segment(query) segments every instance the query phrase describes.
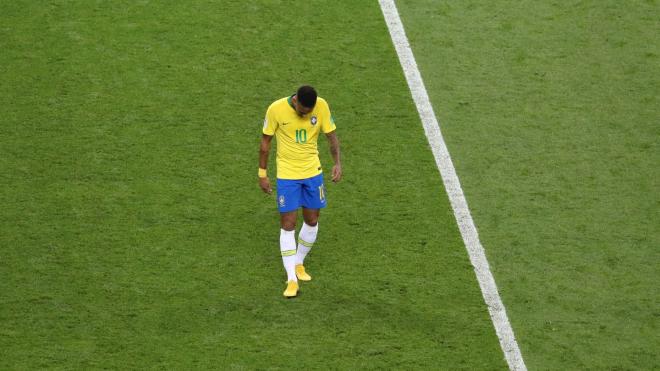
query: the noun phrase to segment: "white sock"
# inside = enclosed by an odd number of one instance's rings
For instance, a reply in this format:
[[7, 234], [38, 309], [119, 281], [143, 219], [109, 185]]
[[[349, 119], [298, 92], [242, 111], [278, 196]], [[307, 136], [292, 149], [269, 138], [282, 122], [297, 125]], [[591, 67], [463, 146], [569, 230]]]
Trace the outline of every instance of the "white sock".
[[318, 223], [314, 226], [310, 226], [303, 222], [303, 225], [299, 233], [298, 240], [298, 249], [296, 255], [296, 264], [303, 264], [305, 258], [307, 254], [311, 249], [317, 237], [318, 229]]
[[283, 264], [287, 274], [287, 281], [297, 281], [297, 277], [295, 273], [296, 256], [296, 252], [295, 231], [287, 231], [281, 228], [280, 239], [280, 247]]

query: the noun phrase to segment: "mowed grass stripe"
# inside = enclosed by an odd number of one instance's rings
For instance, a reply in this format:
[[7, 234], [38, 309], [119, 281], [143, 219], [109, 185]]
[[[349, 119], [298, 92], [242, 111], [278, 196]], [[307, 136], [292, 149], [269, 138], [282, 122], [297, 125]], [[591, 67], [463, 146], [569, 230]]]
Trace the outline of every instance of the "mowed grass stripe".
[[390, 0], [380, 0], [379, 3], [383, 12], [390, 34], [423, 125], [425, 133], [430, 145], [439, 171], [442, 177], [456, 220], [475, 272], [485, 302], [487, 306], [510, 370], [527, 370], [503, 304], [500, 297], [475, 225], [449, 153], [441, 133], [438, 122], [431, 104], [421, 75], [419, 71], [402, 23], [394, 2]]
[[[377, 4], [309, 2], [288, 7], [266, 1], [161, 3], [139, 2], [94, 3], [76, 1], [44, 5], [26, 1], [1, 4], [0, 97], [5, 114], [0, 130], [2, 152], [0, 262], [0, 324], [0, 368], [290, 368], [389, 368], [504, 369], [505, 365], [446, 197], [428, 196], [443, 191]], [[313, 83], [332, 106], [343, 147], [345, 182], [328, 186], [330, 207], [322, 214], [319, 236], [308, 262], [315, 281], [304, 285], [299, 299], [286, 301], [280, 296], [285, 284], [278, 250], [278, 227], [275, 201], [257, 190], [255, 171], [261, 124], [267, 104], [303, 83]], [[322, 140], [322, 162], [327, 166], [332, 162]], [[301, 23], [310, 30], [298, 33]]]
[[587, 1], [556, 4], [530, 1], [465, 2], [403, 1], [397, 2], [433, 105], [442, 113], [443, 132], [472, 211], [523, 354], [530, 369], [655, 369], [660, 362], [658, 328], [659, 288], [657, 263], [660, 259], [660, 226], [658, 222], [660, 137], [658, 93], [660, 87], [657, 40], [659, 5], [657, 1]]

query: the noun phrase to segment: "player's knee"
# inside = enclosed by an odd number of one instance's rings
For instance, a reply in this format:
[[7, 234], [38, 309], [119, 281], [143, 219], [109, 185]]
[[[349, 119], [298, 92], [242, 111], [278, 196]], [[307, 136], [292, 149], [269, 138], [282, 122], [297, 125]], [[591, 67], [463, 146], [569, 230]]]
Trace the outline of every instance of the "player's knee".
[[318, 223], [318, 217], [314, 218], [310, 218], [307, 220], [305, 220], [305, 224], [306, 224], [312, 227], [316, 226]]
[[287, 231], [290, 231], [295, 230], [296, 223], [295, 219], [291, 220], [287, 219], [285, 219], [281, 221], [281, 228]]

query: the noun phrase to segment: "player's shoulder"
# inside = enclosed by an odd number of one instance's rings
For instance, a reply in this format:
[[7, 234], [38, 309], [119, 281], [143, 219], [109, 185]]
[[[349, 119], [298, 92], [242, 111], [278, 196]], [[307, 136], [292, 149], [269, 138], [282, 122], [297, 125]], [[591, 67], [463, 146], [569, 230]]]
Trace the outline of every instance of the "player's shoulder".
[[328, 102], [323, 98], [319, 96], [318, 98], [317, 96], [317, 104], [321, 104], [321, 105], [326, 107], [328, 106]]
[[321, 97], [317, 97], [317, 101], [316, 103], [319, 107], [320, 109], [325, 110], [329, 110], [329, 105], [327, 101], [323, 98]]
[[269, 111], [276, 111], [281, 110], [287, 106], [288, 104], [288, 100], [287, 102], [288, 97], [285, 97], [278, 99], [269, 105], [268, 110]]

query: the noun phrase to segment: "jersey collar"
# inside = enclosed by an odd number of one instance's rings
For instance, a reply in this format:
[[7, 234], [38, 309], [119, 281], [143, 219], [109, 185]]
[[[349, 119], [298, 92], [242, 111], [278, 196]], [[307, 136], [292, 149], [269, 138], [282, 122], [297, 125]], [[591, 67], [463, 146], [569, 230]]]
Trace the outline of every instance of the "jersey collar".
[[295, 108], [292, 102], [292, 99], [295, 94], [290, 96], [287, 99], [287, 101], [291, 108], [295, 110]]

